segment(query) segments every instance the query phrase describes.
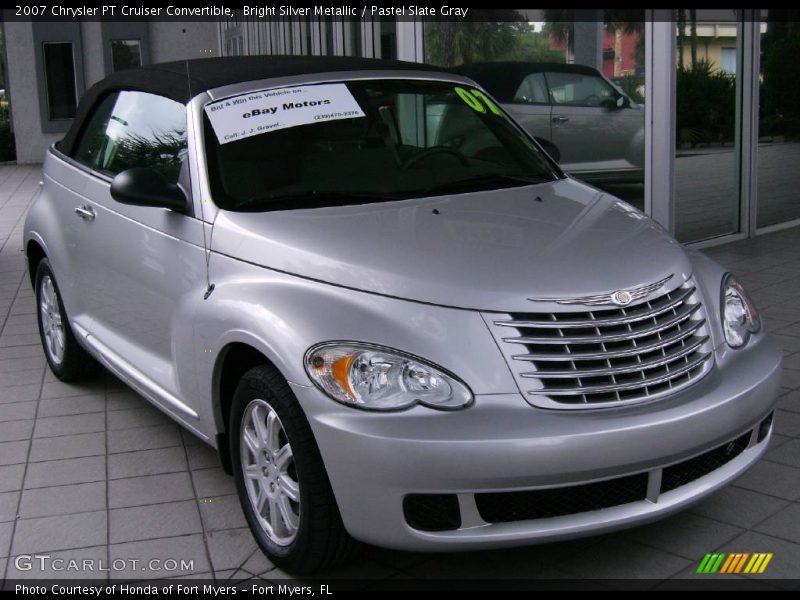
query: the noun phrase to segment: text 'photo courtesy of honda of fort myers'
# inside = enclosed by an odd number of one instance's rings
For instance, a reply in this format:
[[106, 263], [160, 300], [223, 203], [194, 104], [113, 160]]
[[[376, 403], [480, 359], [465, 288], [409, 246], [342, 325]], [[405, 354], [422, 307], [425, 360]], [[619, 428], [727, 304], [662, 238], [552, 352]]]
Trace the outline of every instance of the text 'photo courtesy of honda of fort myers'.
[[[310, 573], [347, 560], [362, 542], [395, 549], [452, 551], [534, 544], [616, 530], [678, 512], [738, 477], [763, 455], [769, 442], [782, 362], [781, 349], [762, 329], [759, 314], [741, 284], [714, 261], [679, 244], [659, 225], [625, 202], [569, 176], [489, 91], [467, 76], [420, 64], [345, 57], [233, 57], [155, 64], [115, 73], [86, 91], [69, 132], [46, 153], [42, 188], [25, 221], [24, 241], [45, 353], [52, 373], [65, 382], [88, 376], [101, 364], [217, 451], [226, 470], [233, 475], [248, 524], [265, 555], [288, 573]], [[608, 99], [625, 111], [631, 103], [608, 87]], [[639, 168], [620, 161], [616, 173]]]

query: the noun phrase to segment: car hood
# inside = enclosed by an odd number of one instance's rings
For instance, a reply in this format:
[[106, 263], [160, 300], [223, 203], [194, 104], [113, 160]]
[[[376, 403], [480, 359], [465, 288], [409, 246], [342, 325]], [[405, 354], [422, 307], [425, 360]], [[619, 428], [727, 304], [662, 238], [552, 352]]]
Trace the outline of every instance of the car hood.
[[212, 250], [251, 263], [332, 284], [405, 299], [461, 308], [507, 312], [536, 311], [529, 298], [573, 298], [638, 287], [674, 275], [667, 287], [675, 287], [691, 275], [691, 263], [681, 246], [658, 225], [628, 204], [594, 188], [569, 179], [542, 184], [421, 199], [357, 205], [256, 213], [219, 211], [211, 237]]

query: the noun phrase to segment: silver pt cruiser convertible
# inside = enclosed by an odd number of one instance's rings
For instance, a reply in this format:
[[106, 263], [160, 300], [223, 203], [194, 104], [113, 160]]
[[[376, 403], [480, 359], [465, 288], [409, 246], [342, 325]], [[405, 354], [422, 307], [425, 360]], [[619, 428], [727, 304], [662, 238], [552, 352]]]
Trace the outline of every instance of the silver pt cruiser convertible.
[[470, 79], [417, 64], [348, 58], [254, 57], [160, 64], [117, 73], [87, 90], [71, 130], [46, 153], [42, 188], [26, 219], [24, 244], [37, 301], [41, 338], [51, 370], [64, 381], [88, 375], [99, 362], [166, 413], [218, 450], [224, 467], [233, 474], [246, 518], [264, 552], [287, 571], [308, 572], [340, 562], [362, 542], [406, 550], [455, 550], [520, 545], [610, 531], [674, 513], [731, 481], [760, 459], [769, 441], [781, 363], [781, 350], [762, 331], [757, 311], [737, 279], [703, 255], [685, 249], [646, 216], [614, 197], [567, 177], [527, 133]]

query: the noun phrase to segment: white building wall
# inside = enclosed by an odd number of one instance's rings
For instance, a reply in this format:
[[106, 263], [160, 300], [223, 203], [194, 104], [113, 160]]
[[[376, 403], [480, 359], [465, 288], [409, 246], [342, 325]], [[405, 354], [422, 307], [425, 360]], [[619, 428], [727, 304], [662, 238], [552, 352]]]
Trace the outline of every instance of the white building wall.
[[16, 145], [17, 161], [21, 164], [42, 162], [46, 150], [54, 142], [61, 138], [63, 134], [44, 134], [41, 127], [38, 91], [34, 58], [33, 31], [30, 22], [8, 21], [4, 23], [7, 70], [6, 77], [10, 100]]
[[103, 57], [102, 34], [102, 24], [99, 22], [81, 22], [81, 38], [83, 50], [84, 70], [85, 84], [87, 89], [95, 83], [105, 77]]
[[154, 21], [149, 23], [150, 55], [152, 63], [219, 56], [219, 42], [218, 25], [217, 21], [199, 22], [162, 22]]

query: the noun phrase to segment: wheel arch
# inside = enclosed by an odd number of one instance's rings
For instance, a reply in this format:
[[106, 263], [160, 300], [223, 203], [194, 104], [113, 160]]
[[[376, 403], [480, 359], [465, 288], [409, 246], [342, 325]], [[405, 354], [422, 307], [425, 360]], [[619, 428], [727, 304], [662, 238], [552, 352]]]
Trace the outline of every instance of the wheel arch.
[[218, 354], [213, 372], [213, 379], [212, 383], [214, 416], [216, 429], [216, 443], [223, 469], [229, 474], [233, 473], [230, 459], [228, 434], [229, 430], [229, 416], [232, 399], [239, 381], [246, 372], [255, 367], [266, 365], [283, 375], [272, 360], [261, 350], [251, 343], [240, 341], [234, 341], [226, 344]]
[[36, 273], [39, 264], [47, 255], [46, 251], [42, 244], [35, 239], [30, 239], [26, 244], [25, 249], [25, 253], [27, 261], [28, 269], [31, 285], [34, 286]]

